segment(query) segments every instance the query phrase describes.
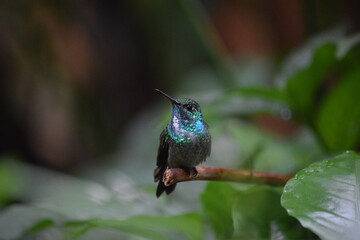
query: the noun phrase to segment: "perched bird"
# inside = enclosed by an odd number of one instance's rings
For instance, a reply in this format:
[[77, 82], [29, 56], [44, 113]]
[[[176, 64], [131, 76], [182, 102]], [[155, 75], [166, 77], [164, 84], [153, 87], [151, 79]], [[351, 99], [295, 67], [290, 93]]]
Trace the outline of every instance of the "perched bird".
[[175, 99], [158, 89], [154, 89], [166, 97], [171, 101], [172, 107], [171, 119], [166, 128], [162, 132], [160, 136], [160, 144], [158, 149], [157, 162], [157, 167], [154, 171], [154, 178], [155, 182], [159, 182], [157, 187], [156, 196], [158, 197], [165, 191], [167, 195], [174, 191], [176, 184], [165, 186], [162, 180], [163, 179], [163, 175], [167, 168], [181, 168], [190, 173], [191, 168], [197, 173], [195, 166], [205, 161], [208, 156], [210, 156], [211, 148], [211, 138], [208, 125], [203, 119], [203, 118], [199, 104], [194, 100], [186, 98]]

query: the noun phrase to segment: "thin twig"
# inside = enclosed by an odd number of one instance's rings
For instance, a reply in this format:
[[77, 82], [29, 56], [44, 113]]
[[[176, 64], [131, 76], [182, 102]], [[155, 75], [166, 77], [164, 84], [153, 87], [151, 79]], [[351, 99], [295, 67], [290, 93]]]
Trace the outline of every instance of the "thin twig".
[[267, 172], [258, 171], [252, 170], [239, 169], [205, 166], [196, 166], [197, 176], [192, 170], [190, 174], [189, 172], [181, 168], [172, 168], [166, 170], [163, 176], [163, 181], [165, 186], [169, 186], [178, 182], [199, 180], [214, 181], [227, 181], [231, 182], [252, 183], [257, 183], [273, 185], [282, 186], [294, 175], [292, 174], [278, 174]]

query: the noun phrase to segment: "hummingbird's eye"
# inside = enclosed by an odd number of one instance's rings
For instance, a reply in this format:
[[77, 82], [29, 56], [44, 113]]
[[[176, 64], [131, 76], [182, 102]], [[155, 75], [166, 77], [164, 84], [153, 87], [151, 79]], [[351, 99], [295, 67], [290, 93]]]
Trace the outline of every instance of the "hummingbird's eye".
[[187, 104], [183, 106], [189, 111], [191, 112], [195, 109], [194, 108], [191, 104]]

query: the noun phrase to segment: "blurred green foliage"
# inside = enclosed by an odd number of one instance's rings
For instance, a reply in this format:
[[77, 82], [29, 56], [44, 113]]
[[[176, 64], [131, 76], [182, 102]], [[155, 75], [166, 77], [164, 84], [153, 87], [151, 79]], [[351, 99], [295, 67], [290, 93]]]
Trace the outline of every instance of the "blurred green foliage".
[[[294, 239], [316, 239], [315, 235], [299, 224], [312, 230], [321, 237], [329, 238], [334, 232], [341, 236], [342, 224], [324, 220], [325, 213], [342, 218], [355, 224], [359, 223], [358, 214], [349, 214], [349, 207], [354, 208], [351, 212], [356, 212], [359, 206], [358, 184], [359, 156], [354, 153], [349, 153], [305, 167], [310, 163], [331, 153], [359, 147], [359, 127], [355, 124], [360, 122], [358, 110], [352, 106], [358, 99], [360, 73], [353, 62], [359, 62], [357, 43], [340, 58], [336, 56], [337, 45], [326, 41], [313, 48], [312, 55], [306, 66], [293, 73], [285, 83], [285, 87], [270, 87], [251, 86], [223, 92], [223, 96], [215, 98], [212, 111], [223, 112], [221, 116], [210, 114], [209, 120], [214, 138], [214, 146], [212, 164], [236, 166], [279, 172], [293, 172], [303, 168], [287, 185], [282, 196], [281, 188], [212, 182], [207, 184], [201, 195], [196, 197], [201, 190], [191, 189], [190, 183], [179, 189], [169, 198], [155, 199], [152, 187], [148, 190], [151, 174], [144, 179], [136, 163], [123, 162], [116, 167], [126, 173], [114, 172], [113, 166], [87, 173], [88, 178], [101, 175], [107, 176], [97, 183], [52, 173], [17, 163], [1, 164], [1, 203], [11, 200], [17, 194], [32, 204], [27, 206], [19, 204], [5, 209], [0, 216], [0, 234], [6, 238], [22, 238], [28, 236], [43, 236], [53, 234], [65, 239], [95, 239], [100, 234], [109, 239], [115, 236], [124, 239], [202, 239], [206, 238], [227, 239], [267, 239], [271, 238]], [[284, 108], [289, 108], [298, 124], [307, 126], [307, 130], [300, 128], [286, 141], [281, 137], [255, 127], [253, 123], [238, 120], [238, 116], [248, 120], [266, 113], [266, 105], [272, 102], [281, 104], [267, 113], [276, 116], [276, 110], [280, 114]], [[129, 152], [117, 157], [133, 160], [131, 156], [140, 143], [133, 131], [142, 131], [146, 128], [153, 128], [153, 122], [147, 125], [135, 124], [136, 128], [128, 133], [133, 136], [124, 146]], [[230, 101], [241, 97], [248, 104], [254, 104], [251, 111], [244, 109], [227, 110], [222, 107], [231, 103], [234, 109], [240, 103]], [[336, 70], [336, 79], [319, 94], [315, 94], [328, 83], [328, 77]], [[357, 228], [351, 228], [348, 237], [358, 236]], [[154, 163], [149, 161], [141, 168], [150, 168]], [[281, 194], [283, 205], [294, 218], [288, 215], [280, 203]], [[22, 172], [20, 179], [11, 179], [18, 172]], [[198, 201], [201, 207], [191, 206], [192, 201]], [[16, 181], [24, 182], [26, 186], [17, 187]], [[156, 141], [148, 147], [156, 150]], [[264, 99], [255, 105], [253, 99]], [[134, 155], [134, 159], [147, 158]], [[147, 156], [147, 152], [141, 152], [142, 156]], [[9, 232], [10, 224], [13, 230]]]
[[[154, 194], [155, 188], [152, 177], [159, 134], [168, 116], [168, 111], [162, 112], [155, 108], [145, 111], [132, 121], [123, 137], [119, 152], [110, 157], [114, 162], [91, 168], [85, 168], [78, 178], [14, 161], [2, 161], [0, 165], [0, 205], [3, 209], [0, 214], [0, 239], [63, 239], [282, 239], [337, 239], [343, 236], [350, 240], [359, 235], [360, 200], [359, 187], [360, 156], [354, 152], [347, 152], [331, 158], [345, 150], [360, 150], [360, 108], [356, 106], [360, 99], [360, 51], [359, 36], [349, 37], [342, 33], [316, 37], [284, 59], [279, 74], [273, 78], [279, 80], [276, 84], [267, 84], [267, 66], [257, 64], [252, 68], [227, 62], [215, 39], [209, 39], [206, 16], [196, 12], [197, 6], [183, 1], [181, 5], [198, 38], [200, 44], [212, 60], [210, 69], [205, 67], [187, 75], [179, 86], [180, 91], [190, 90], [187, 96], [198, 100], [203, 108], [205, 118], [211, 127], [213, 142], [212, 155], [207, 164], [222, 166], [249, 168], [266, 171], [288, 173], [299, 173], [283, 188], [248, 184], [211, 183], [181, 183], [172, 195], [156, 199]], [[260, 79], [255, 86], [244, 82], [243, 76], [255, 75]], [[349, 230], [344, 236], [344, 229], [350, 225]], [[226, 78], [226, 82], [218, 81], [222, 77]]]
[[3, 159], [0, 163], [0, 207], [2, 207], [9, 203], [12, 199], [16, 198], [16, 196], [19, 192], [21, 187], [20, 186], [21, 182], [20, 184], [18, 176], [19, 173], [9, 159]]

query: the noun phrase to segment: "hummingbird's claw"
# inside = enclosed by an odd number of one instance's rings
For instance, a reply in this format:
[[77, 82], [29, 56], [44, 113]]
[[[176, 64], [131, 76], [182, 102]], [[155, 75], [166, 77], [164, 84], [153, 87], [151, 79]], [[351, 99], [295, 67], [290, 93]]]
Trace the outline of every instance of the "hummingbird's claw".
[[162, 181], [166, 187], [167, 187], [176, 183], [180, 181], [182, 181], [195, 178], [198, 174], [198, 172], [196, 168], [195, 167], [189, 168], [181, 167], [183, 168], [167, 168], [164, 173], [163, 176]]
[[176, 183], [175, 175], [172, 171], [172, 169], [168, 168], [167, 168], [163, 175], [163, 179], [162, 180], [165, 186], [169, 186], [175, 183]]

